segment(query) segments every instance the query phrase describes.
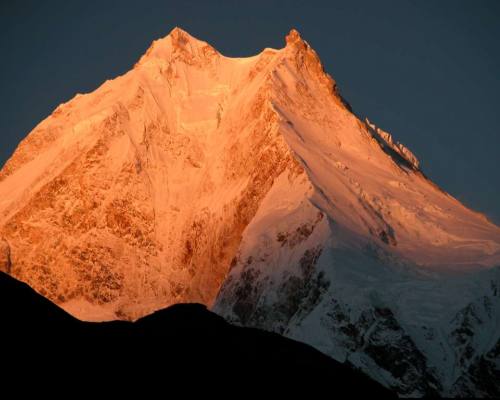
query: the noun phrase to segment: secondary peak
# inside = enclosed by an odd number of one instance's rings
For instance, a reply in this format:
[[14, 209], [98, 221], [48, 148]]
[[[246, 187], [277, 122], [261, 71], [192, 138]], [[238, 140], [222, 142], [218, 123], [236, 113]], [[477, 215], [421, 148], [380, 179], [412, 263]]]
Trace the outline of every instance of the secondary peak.
[[295, 44], [298, 43], [303, 42], [303, 40], [300, 34], [296, 29], [292, 28], [286, 37], [286, 44], [289, 45]]

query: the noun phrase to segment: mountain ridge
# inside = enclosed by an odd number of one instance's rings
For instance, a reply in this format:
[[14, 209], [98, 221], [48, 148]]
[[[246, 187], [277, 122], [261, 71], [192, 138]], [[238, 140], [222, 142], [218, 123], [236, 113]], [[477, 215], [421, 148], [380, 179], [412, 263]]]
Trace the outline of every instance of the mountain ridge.
[[[210, 312], [202, 304], [178, 304], [132, 323], [120, 321], [101, 323], [85, 323], [74, 318], [24, 284], [0, 272], [0, 307], [2, 318], [1, 342], [5, 345], [2, 352], [4, 388], [14, 386], [20, 378], [38, 382], [45, 379], [52, 383], [47, 385], [57, 392], [52, 367], [57, 373], [57, 379], [78, 384], [85, 383], [86, 390], [121, 390], [116, 380], [130, 379], [126, 390], [140, 386], [142, 391], [184, 387], [185, 383], [216, 379], [213, 372], [217, 367], [217, 374], [231, 380], [223, 383], [226, 390], [251, 381], [253, 391], [271, 390], [283, 393], [289, 392], [277, 378], [296, 378], [295, 389], [319, 391], [325, 389], [326, 383], [317, 382], [319, 377], [334, 376], [339, 393], [364, 394], [376, 392], [385, 397], [397, 397], [351, 367], [338, 363], [306, 345], [272, 334], [248, 328], [233, 327], [218, 316]], [[219, 392], [222, 388], [213, 380], [204, 390]], [[24, 371], [20, 377], [17, 366]], [[93, 373], [89, 379], [89, 369]]]

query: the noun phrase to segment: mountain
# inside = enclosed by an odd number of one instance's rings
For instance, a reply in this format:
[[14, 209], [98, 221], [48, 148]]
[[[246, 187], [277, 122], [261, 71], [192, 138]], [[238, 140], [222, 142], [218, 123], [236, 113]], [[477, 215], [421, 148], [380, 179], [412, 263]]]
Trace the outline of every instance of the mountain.
[[61, 105], [29, 134], [0, 172], [0, 268], [25, 282], [78, 318], [96, 321], [119, 319], [133, 320], [177, 302], [202, 303], [235, 324], [268, 330], [309, 344], [340, 361], [348, 361], [402, 396], [438, 395], [494, 395], [500, 391], [498, 382], [500, 326], [500, 228], [454, 199], [425, 176], [415, 155], [395, 138], [366, 119], [360, 119], [341, 96], [333, 79], [324, 71], [317, 53], [292, 29], [282, 50], [266, 49], [252, 58], [227, 58], [212, 47], [176, 27], [166, 38], [155, 41], [131, 71]]
[[[124, 378], [131, 378], [123, 393], [132, 387], [143, 386], [142, 392], [179, 388], [179, 377], [192, 383], [213, 375], [225, 377], [222, 388], [229, 389], [235, 384], [251, 383], [254, 391], [273, 390], [288, 393], [279, 378], [297, 379], [293, 389], [301, 388], [318, 393], [334, 384], [339, 394], [359, 395], [376, 394], [385, 398], [395, 398], [395, 395], [350, 366], [339, 363], [308, 346], [278, 335], [254, 329], [232, 326], [200, 304], [179, 304], [155, 313], [132, 323], [120, 321], [101, 323], [82, 322], [68, 314], [24, 284], [0, 272], [0, 311], [2, 326], [0, 337], [2, 345], [2, 365], [10, 367], [2, 370], [4, 388], [20, 377], [23, 382], [33, 379], [52, 381], [53, 365], [58, 369], [58, 380], [69, 379], [79, 386], [83, 383], [92, 390], [117, 389], [116, 382], [125, 382]], [[203, 388], [206, 393], [220, 393], [220, 387], [215, 379], [211, 386]], [[95, 378], [89, 379], [85, 377], [90, 369]], [[202, 387], [189, 389], [195, 392]], [[160, 363], [151, 362], [156, 358]]]

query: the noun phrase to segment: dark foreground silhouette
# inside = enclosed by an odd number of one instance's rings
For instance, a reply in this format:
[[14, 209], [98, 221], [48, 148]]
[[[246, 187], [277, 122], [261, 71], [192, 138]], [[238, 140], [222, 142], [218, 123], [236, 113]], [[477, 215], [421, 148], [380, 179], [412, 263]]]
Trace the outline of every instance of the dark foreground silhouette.
[[176, 305], [134, 322], [87, 323], [77, 320], [24, 284], [0, 272], [0, 299], [1, 381], [4, 388], [8, 385], [16, 387], [18, 392], [24, 390], [54, 391], [63, 385], [73, 388], [67, 394], [72, 397], [84, 390], [98, 391], [101, 395], [103, 390], [127, 394], [128, 390], [154, 391], [164, 397], [173, 397], [173, 391], [182, 387], [184, 395], [203, 392], [209, 397], [215, 395], [238, 398], [249, 393], [261, 393], [263, 397], [270, 390], [281, 393], [296, 393], [305, 389], [310, 393], [325, 393], [328, 398], [339, 398], [346, 395], [394, 397], [391, 392], [348, 365], [337, 362], [308, 346], [271, 333], [258, 330], [233, 326], [201, 305], [195, 304]]

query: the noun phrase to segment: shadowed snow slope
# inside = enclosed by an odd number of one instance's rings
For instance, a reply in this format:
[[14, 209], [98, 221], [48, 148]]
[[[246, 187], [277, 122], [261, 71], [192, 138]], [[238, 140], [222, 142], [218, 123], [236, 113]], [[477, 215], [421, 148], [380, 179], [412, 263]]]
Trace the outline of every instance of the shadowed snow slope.
[[86, 320], [135, 319], [176, 302], [202, 302], [235, 323], [268, 329], [309, 343], [339, 360], [348, 359], [387, 386], [394, 387], [401, 395], [491, 393], [493, 389], [474, 375], [479, 361], [495, 372], [500, 332], [498, 287], [500, 259], [500, 229], [437, 187], [420, 171], [417, 157], [388, 133], [355, 116], [339, 94], [332, 78], [325, 73], [316, 52], [292, 29], [282, 50], [266, 49], [252, 58], [225, 58], [212, 47], [177, 28], [166, 37], [155, 42], [130, 72], [62, 105], [28, 135], [0, 173], [0, 268], [23, 280], [75, 316]]

